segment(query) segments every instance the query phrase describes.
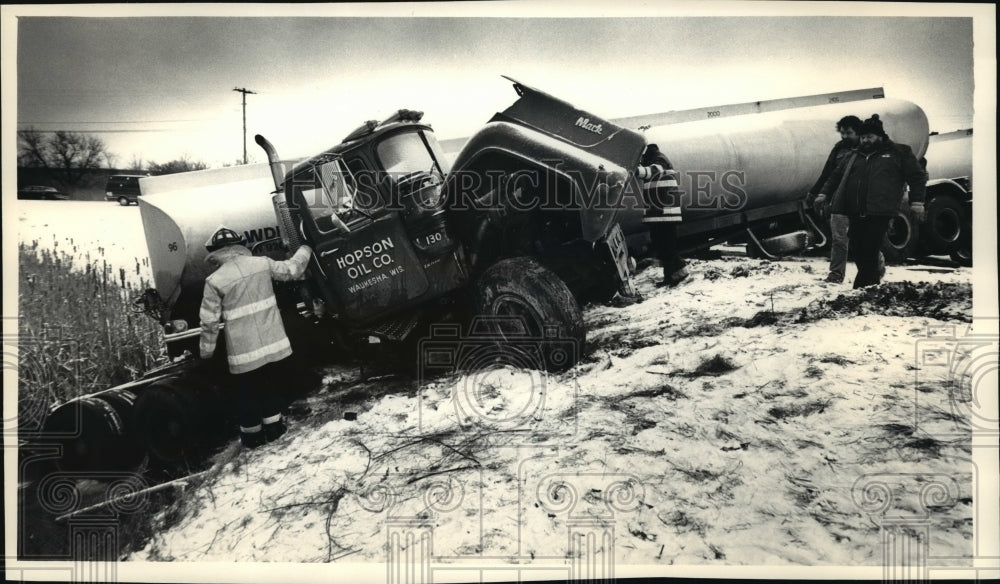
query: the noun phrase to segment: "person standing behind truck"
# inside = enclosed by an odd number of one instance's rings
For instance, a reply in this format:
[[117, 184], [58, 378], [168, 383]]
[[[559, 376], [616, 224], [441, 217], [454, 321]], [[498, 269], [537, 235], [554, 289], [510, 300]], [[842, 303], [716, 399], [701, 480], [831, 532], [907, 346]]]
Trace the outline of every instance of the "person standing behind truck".
[[637, 170], [637, 177], [644, 181], [643, 190], [646, 205], [646, 209], [643, 221], [649, 228], [652, 249], [659, 259], [663, 269], [663, 281], [657, 283], [657, 287], [665, 286], [674, 287], [687, 278], [689, 274], [686, 268], [686, 262], [680, 257], [677, 240], [677, 226], [682, 220], [677, 174], [669, 160], [659, 149], [656, 144], [648, 144], [640, 160], [640, 166]]
[[[825, 219], [828, 213], [831, 238], [830, 269], [825, 281], [833, 283], [842, 283], [845, 277], [848, 252], [848, 230], [849, 220], [838, 201], [831, 201], [828, 209], [817, 209], [818, 213]], [[850, 156], [859, 142], [858, 132], [862, 125], [861, 119], [851, 114], [840, 119], [835, 126], [842, 139], [833, 146], [819, 177], [807, 195], [806, 204], [814, 207], [814, 200], [831, 174], [842, 161]]]
[[206, 280], [200, 309], [201, 333], [199, 350], [202, 359], [210, 359], [215, 351], [221, 321], [225, 320], [225, 335], [228, 365], [235, 387], [240, 393], [240, 436], [243, 447], [254, 448], [275, 440], [287, 431], [280, 412], [283, 403], [280, 389], [287, 379], [282, 370], [292, 352], [278, 309], [271, 279], [284, 281], [298, 279], [303, 275], [312, 251], [303, 244], [289, 260], [278, 261], [262, 256], [253, 256], [240, 235], [225, 227], [220, 227], [204, 245], [209, 252], [206, 261], [217, 268]]
[[849, 218], [849, 245], [853, 252], [858, 273], [853, 285], [855, 289], [880, 283], [882, 275], [879, 268], [880, 249], [891, 219], [895, 215], [904, 195], [904, 184], [909, 186], [909, 202], [914, 217], [918, 222], [923, 220], [925, 191], [927, 176], [909, 146], [892, 142], [885, 132], [879, 115], [875, 114], [861, 125], [857, 156], [845, 158], [829, 176], [816, 199], [816, 205], [824, 205], [828, 193], [835, 193], [843, 182], [841, 196], [843, 208]]

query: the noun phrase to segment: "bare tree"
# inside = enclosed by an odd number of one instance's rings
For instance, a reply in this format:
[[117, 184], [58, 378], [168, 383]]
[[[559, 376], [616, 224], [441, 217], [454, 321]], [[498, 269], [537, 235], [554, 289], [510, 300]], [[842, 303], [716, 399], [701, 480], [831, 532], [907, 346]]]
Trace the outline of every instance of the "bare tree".
[[206, 163], [199, 161], [191, 161], [186, 156], [181, 158], [162, 163], [149, 162], [149, 170], [151, 174], [156, 175], [170, 174], [198, 170], [203, 170], [208, 168]]
[[16, 132], [19, 139], [18, 162], [19, 166], [38, 168], [48, 168], [49, 164], [47, 152], [47, 146], [43, 134], [33, 128]]
[[41, 132], [32, 127], [18, 132], [19, 143], [18, 160], [20, 165], [45, 169], [51, 178], [66, 185], [78, 185], [86, 173], [100, 166], [102, 161], [109, 163], [116, 157], [109, 152], [103, 140], [95, 136], [77, 132], [59, 131], [50, 134]]
[[128, 170], [133, 171], [140, 171], [145, 170], [145, 163], [142, 157], [138, 155], [133, 154], [132, 158], [128, 166]]

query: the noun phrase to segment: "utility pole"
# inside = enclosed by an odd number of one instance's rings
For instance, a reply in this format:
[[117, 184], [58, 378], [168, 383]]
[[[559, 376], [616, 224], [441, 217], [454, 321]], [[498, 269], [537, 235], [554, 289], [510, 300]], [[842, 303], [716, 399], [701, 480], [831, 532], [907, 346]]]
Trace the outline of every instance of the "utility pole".
[[248, 164], [246, 144], [246, 94], [255, 94], [256, 92], [242, 88], [234, 88], [233, 91], [240, 92], [242, 96], [243, 131], [243, 163], [244, 165]]

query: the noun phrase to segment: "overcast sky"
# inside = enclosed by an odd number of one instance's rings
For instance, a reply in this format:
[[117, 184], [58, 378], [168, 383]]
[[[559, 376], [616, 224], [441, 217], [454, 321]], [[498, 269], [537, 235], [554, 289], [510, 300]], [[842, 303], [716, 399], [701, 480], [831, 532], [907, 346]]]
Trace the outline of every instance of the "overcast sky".
[[256, 132], [268, 136], [284, 157], [303, 156], [332, 145], [363, 120], [386, 117], [398, 108], [421, 109], [442, 139], [467, 135], [516, 98], [504, 74], [607, 117], [881, 86], [888, 96], [913, 101], [926, 111], [932, 130], [945, 131], [972, 126], [973, 30], [971, 18], [825, 17], [456, 18], [169, 18], [23, 17], [17, 24], [17, 128], [98, 132], [124, 167], [134, 158], [163, 162], [183, 155], [215, 166], [242, 158], [241, 97], [233, 88], [244, 87], [257, 93], [247, 96], [248, 151], [252, 159], [266, 159], [251, 139]]

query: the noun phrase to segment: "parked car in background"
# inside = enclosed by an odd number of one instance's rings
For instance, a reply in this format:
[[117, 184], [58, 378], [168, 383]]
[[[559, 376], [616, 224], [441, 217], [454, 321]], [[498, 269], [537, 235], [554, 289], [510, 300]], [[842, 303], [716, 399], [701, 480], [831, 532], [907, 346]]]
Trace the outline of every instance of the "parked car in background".
[[137, 198], [140, 194], [139, 184], [139, 180], [147, 175], [112, 175], [107, 179], [105, 199], [109, 201], [117, 201], [121, 206], [126, 206], [132, 203], [138, 204]]
[[31, 185], [18, 189], [17, 194], [17, 199], [40, 200], [68, 200], [70, 196], [53, 187], [37, 185]]

